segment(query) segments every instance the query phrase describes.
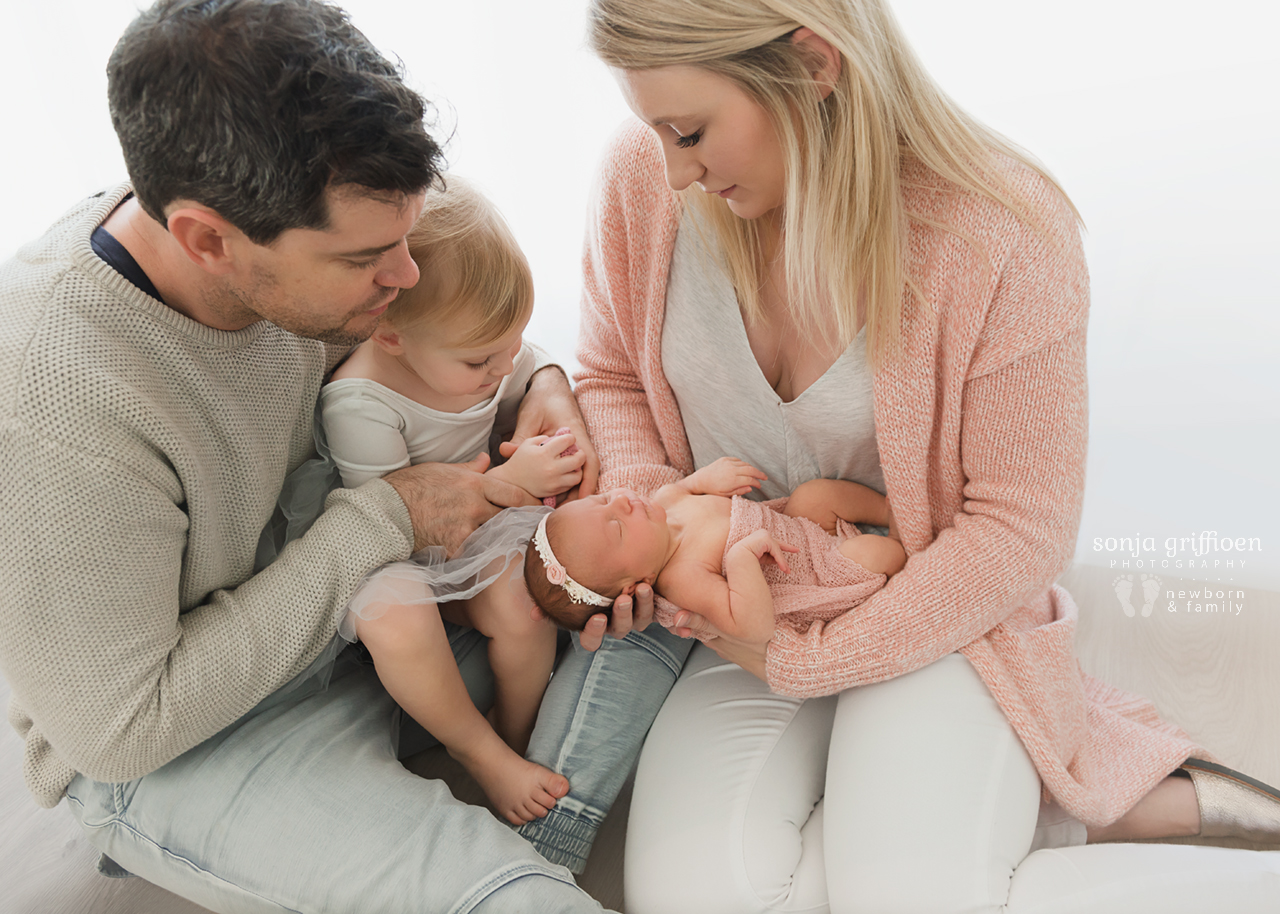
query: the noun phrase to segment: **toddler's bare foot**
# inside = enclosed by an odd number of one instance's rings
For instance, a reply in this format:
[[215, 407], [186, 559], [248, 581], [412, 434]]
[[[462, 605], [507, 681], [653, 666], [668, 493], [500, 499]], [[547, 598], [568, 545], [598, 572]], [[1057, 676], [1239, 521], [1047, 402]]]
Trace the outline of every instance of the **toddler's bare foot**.
[[568, 793], [569, 785], [566, 778], [540, 765], [522, 758], [503, 743], [496, 740], [475, 753], [449, 751], [468, 771], [484, 791], [497, 812], [512, 823], [518, 825], [546, 816], [557, 800]]

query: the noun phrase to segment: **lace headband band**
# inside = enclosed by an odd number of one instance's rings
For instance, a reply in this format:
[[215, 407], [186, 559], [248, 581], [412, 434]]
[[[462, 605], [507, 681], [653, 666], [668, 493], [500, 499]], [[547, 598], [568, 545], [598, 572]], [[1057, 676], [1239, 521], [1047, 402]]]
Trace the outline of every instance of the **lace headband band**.
[[545, 566], [548, 581], [552, 584], [561, 586], [575, 603], [605, 607], [612, 606], [613, 600], [587, 588], [568, 576], [566, 569], [555, 556], [550, 545], [546, 530], [550, 512], [542, 517], [537, 527], [533, 540], [534, 545]]

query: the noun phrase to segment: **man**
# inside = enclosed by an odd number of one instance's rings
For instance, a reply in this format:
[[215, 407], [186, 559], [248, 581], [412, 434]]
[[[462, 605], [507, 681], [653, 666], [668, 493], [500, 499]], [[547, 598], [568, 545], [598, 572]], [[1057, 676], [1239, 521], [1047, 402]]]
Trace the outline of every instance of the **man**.
[[[14, 689], [9, 717], [25, 741], [24, 776], [38, 803], [53, 807], [63, 797], [94, 843], [121, 867], [217, 911], [599, 911], [599, 906], [486, 811], [456, 803], [443, 784], [413, 777], [396, 761], [396, 710], [371, 669], [339, 656], [327, 688], [312, 672], [330, 649], [349, 594], [368, 571], [432, 543], [452, 548], [502, 506], [529, 503], [527, 494], [464, 466], [421, 465], [332, 495], [315, 526], [261, 570], [254, 562], [284, 477], [310, 455], [314, 403], [324, 375], [351, 345], [369, 336], [397, 290], [418, 281], [404, 242], [439, 167], [439, 149], [422, 127], [423, 103], [337, 8], [308, 0], [162, 0], [127, 29], [108, 64], [110, 108], [132, 182], [83, 201], [0, 270], [0, 454], [4, 458], [0, 667]], [[583, 427], [564, 376], [551, 367], [535, 374], [520, 421], [526, 432]], [[482, 655], [476, 634], [458, 631], [454, 647], [465, 674]]]

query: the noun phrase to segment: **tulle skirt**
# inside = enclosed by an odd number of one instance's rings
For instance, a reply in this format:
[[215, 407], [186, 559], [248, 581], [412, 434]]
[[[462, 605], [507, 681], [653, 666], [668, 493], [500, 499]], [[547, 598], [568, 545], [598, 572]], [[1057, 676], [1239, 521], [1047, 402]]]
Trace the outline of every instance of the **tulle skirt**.
[[[442, 547], [429, 547], [413, 555], [409, 560], [386, 565], [370, 573], [357, 588], [347, 606], [347, 611], [339, 626], [339, 635], [348, 641], [355, 641], [355, 618], [374, 620], [396, 605], [422, 605], [470, 598], [491, 585], [515, 562], [522, 563], [530, 541], [541, 518], [553, 509], [547, 507], [507, 508], [480, 527], [465, 540], [457, 554], [449, 559]], [[516, 575], [509, 585], [524, 590], [523, 575]]]

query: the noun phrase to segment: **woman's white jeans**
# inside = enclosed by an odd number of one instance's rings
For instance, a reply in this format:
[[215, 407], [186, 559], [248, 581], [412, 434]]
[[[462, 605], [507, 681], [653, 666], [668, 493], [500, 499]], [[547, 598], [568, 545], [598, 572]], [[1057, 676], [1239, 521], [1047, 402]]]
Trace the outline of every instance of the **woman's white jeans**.
[[968, 661], [955, 653], [906, 676], [808, 702], [772, 694], [762, 682], [699, 645], [651, 729], [640, 760], [631, 808], [625, 862], [625, 897], [628, 914], [788, 912], [947, 914], [954, 912], [1182, 911], [1205, 910], [1280, 910], [1280, 855], [1197, 847], [1142, 845], [1083, 847], [1085, 828], [1054, 805], [1041, 807], [1039, 777], [1015, 733]]

